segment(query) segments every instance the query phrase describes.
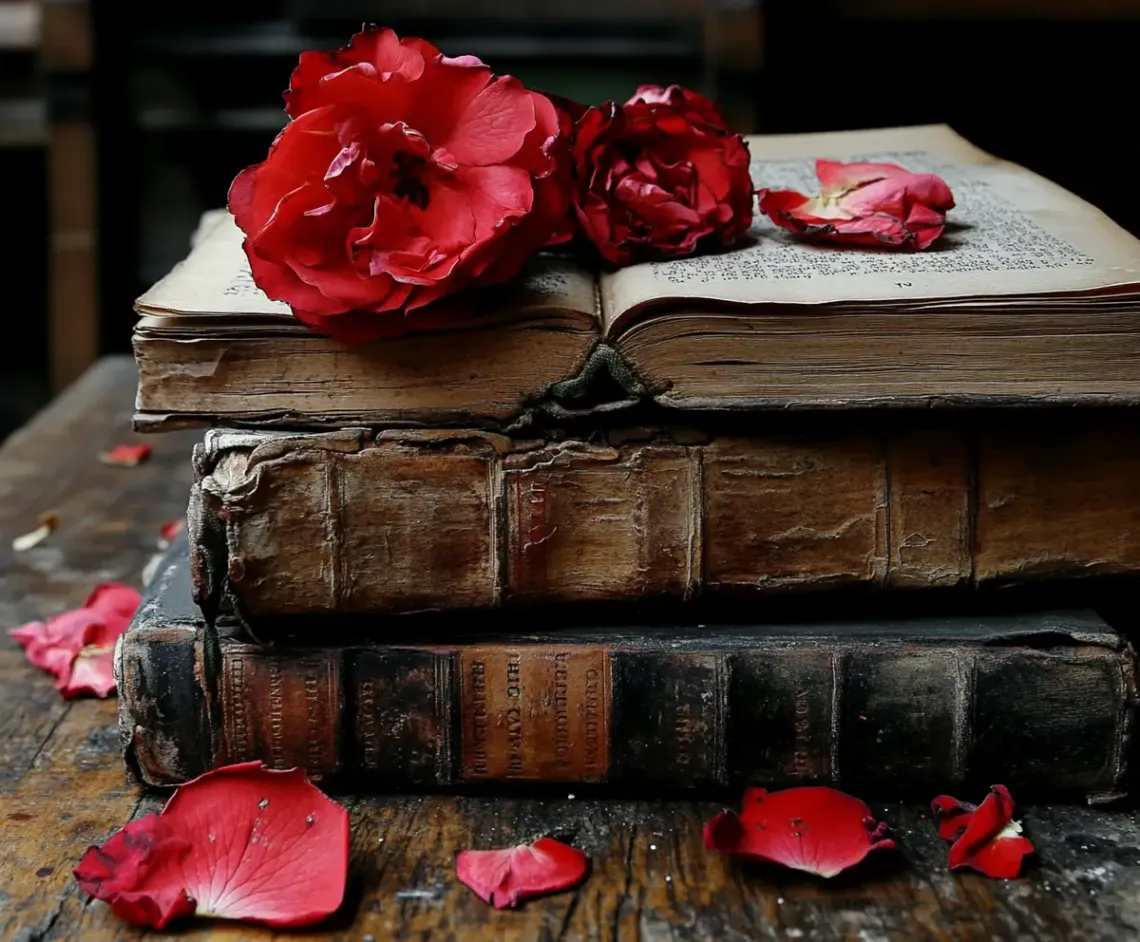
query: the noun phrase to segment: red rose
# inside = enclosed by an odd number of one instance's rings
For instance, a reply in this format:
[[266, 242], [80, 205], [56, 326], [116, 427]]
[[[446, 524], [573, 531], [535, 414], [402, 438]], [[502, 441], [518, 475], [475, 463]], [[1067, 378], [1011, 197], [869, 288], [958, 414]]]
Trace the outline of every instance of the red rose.
[[759, 190], [759, 208], [779, 226], [812, 239], [881, 247], [923, 250], [941, 235], [945, 224], [945, 213], [955, 205], [950, 187], [937, 175], [912, 173], [897, 165], [881, 163], [843, 163], [819, 158], [816, 162], [816, 172], [821, 184], [821, 194], [812, 197], [790, 190]]
[[556, 172], [565, 162], [559, 116], [550, 101], [509, 77], [497, 77], [475, 57], [448, 58], [422, 39], [399, 39], [392, 30], [370, 28], [355, 35], [346, 50], [302, 53], [285, 96], [291, 121], [274, 142], [265, 161], [241, 172], [230, 187], [229, 206], [246, 237], [244, 244], [255, 282], [269, 297], [287, 302], [304, 323], [345, 340], [363, 340], [407, 330], [405, 315], [471, 284], [492, 284], [513, 277], [529, 255], [546, 244], [568, 214], [567, 181]]
[[644, 85], [629, 102], [589, 108], [579, 120], [572, 148], [576, 176], [575, 209], [584, 232], [607, 260], [616, 265], [690, 254], [702, 240], [729, 246], [745, 233], [751, 223], [753, 200], [748, 148], [740, 136], [730, 133], [711, 100], [677, 85], [664, 88]]

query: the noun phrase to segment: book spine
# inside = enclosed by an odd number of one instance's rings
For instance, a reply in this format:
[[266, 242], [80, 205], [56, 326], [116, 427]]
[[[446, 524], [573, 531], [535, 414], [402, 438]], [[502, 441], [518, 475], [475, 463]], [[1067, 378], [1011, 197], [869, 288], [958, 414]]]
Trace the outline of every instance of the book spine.
[[180, 784], [215, 767], [218, 754], [216, 679], [219, 665], [218, 652], [211, 632], [194, 625], [165, 625], [148, 622], [146, 610], [139, 613], [142, 621], [121, 637], [116, 647], [114, 666], [121, 747], [130, 779], [137, 784], [164, 786]]
[[[630, 787], [709, 789], [757, 784], [774, 787], [823, 782], [873, 796], [986, 787], [998, 780], [1025, 793], [1103, 798], [1119, 795], [1126, 773], [1136, 690], [1131, 651], [1080, 642], [1049, 647], [892, 643], [772, 643], [744, 650], [638, 645], [524, 643], [440, 648], [388, 647], [268, 651], [223, 640], [217, 682], [219, 705], [212, 730], [166, 711], [162, 724], [136, 720], [155, 693], [136, 684], [124, 688], [125, 712], [138, 733], [133, 751], [147, 781], [188, 777], [209, 764], [259, 759], [279, 769], [300, 764], [318, 779], [364, 787], [417, 787], [466, 784], [606, 783]], [[159, 671], [186, 643], [149, 635], [134, 641], [140, 676], [155, 677], [169, 703], [178, 700], [175, 684], [196, 685], [196, 674]], [[191, 761], [165, 759], [163, 743], [174, 742]]]
[[190, 509], [195, 598], [210, 615], [222, 604], [249, 618], [331, 612], [390, 613], [448, 608], [487, 609], [524, 604], [694, 597], [703, 593], [783, 592], [849, 586], [917, 588], [1004, 584], [1036, 579], [1140, 572], [1140, 539], [1122, 522], [1140, 518], [1140, 492], [1133, 470], [1140, 458], [1140, 438], [1134, 430], [1100, 424], [1066, 430], [1062, 449], [1056, 431], [1028, 421], [1025, 426], [897, 428], [888, 433], [719, 438], [706, 444], [628, 443], [615, 446], [566, 443], [524, 447], [472, 433], [387, 433], [389, 437], [331, 449], [328, 435], [295, 436], [271, 450], [239, 444], [200, 462]]

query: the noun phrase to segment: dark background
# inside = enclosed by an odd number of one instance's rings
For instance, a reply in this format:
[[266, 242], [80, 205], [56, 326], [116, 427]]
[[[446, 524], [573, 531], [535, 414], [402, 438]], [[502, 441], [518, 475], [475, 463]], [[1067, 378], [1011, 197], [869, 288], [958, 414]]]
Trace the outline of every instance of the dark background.
[[23, 4], [0, 0], [0, 162], [7, 215], [3, 253], [9, 342], [0, 345], [0, 438], [22, 422], [95, 354], [128, 351], [133, 299], [181, 258], [200, 211], [221, 205], [235, 172], [260, 159], [284, 119], [280, 96], [300, 50], [341, 46], [365, 18], [432, 40], [449, 54], [473, 53], [534, 87], [591, 102], [627, 97], [640, 82], [680, 82], [714, 95], [740, 132], [788, 132], [946, 122], [983, 148], [1055, 179], [1140, 235], [1140, 0], [1029, 3], [1012, 0], [772, 0], [761, 5], [750, 0], [583, 0], [563, 5], [534, 0], [295, 0], [124, 5], [113, 0], [60, 0], [44, 5], [39, 33], [20, 42], [2, 16]]

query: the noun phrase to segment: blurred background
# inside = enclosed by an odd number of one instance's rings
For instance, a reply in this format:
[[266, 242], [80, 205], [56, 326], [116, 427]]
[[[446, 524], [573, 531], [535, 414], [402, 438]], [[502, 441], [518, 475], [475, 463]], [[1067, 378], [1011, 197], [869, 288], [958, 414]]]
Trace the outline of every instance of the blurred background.
[[738, 131], [772, 133], [947, 122], [985, 149], [1052, 177], [1140, 235], [1140, 0], [574, 0], [563, 5], [540, 0], [217, 0], [132, 5], [106, 0], [0, 0], [0, 168], [5, 210], [2, 269], [12, 334], [0, 347], [0, 438], [19, 425], [101, 354], [129, 351], [133, 299], [182, 257], [200, 212], [222, 204], [234, 173], [261, 158], [284, 119], [280, 94], [302, 49], [339, 47], [366, 20], [430, 39], [450, 55], [474, 54], [533, 87], [591, 103], [626, 98], [641, 82], [682, 83], [715, 97]]

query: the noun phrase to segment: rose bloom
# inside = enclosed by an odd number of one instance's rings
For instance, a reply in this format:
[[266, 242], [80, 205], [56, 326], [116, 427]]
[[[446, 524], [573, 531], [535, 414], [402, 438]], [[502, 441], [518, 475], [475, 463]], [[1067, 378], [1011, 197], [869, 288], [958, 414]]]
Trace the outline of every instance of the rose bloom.
[[402, 332], [424, 320], [404, 316], [471, 284], [484, 285], [505, 281], [517, 273], [529, 255], [546, 244], [565, 239], [569, 197], [559, 115], [546, 97], [526, 89], [512, 77], [496, 77], [475, 57], [448, 58], [423, 39], [399, 39], [392, 30], [369, 28], [355, 35], [346, 50], [302, 53], [285, 96], [291, 121], [274, 142], [265, 161], [241, 172], [230, 187], [229, 207], [246, 236], [244, 246], [256, 284], [271, 298], [289, 303], [297, 317], [310, 326], [348, 341]]
[[627, 103], [588, 108], [579, 121], [572, 149], [576, 180], [575, 209], [583, 231], [605, 259], [615, 265], [691, 254], [701, 245], [731, 245], [747, 231], [752, 219], [753, 200], [748, 148], [741, 137], [730, 132], [712, 102], [697, 93], [678, 87], [643, 86]]
[[916, 174], [892, 163], [844, 163], [820, 158], [816, 163], [816, 172], [821, 184], [821, 193], [811, 197], [792, 190], [759, 190], [759, 208], [777, 225], [815, 240], [883, 247], [923, 250], [943, 233], [946, 212], [954, 207], [954, 198], [948, 185], [934, 173]]

